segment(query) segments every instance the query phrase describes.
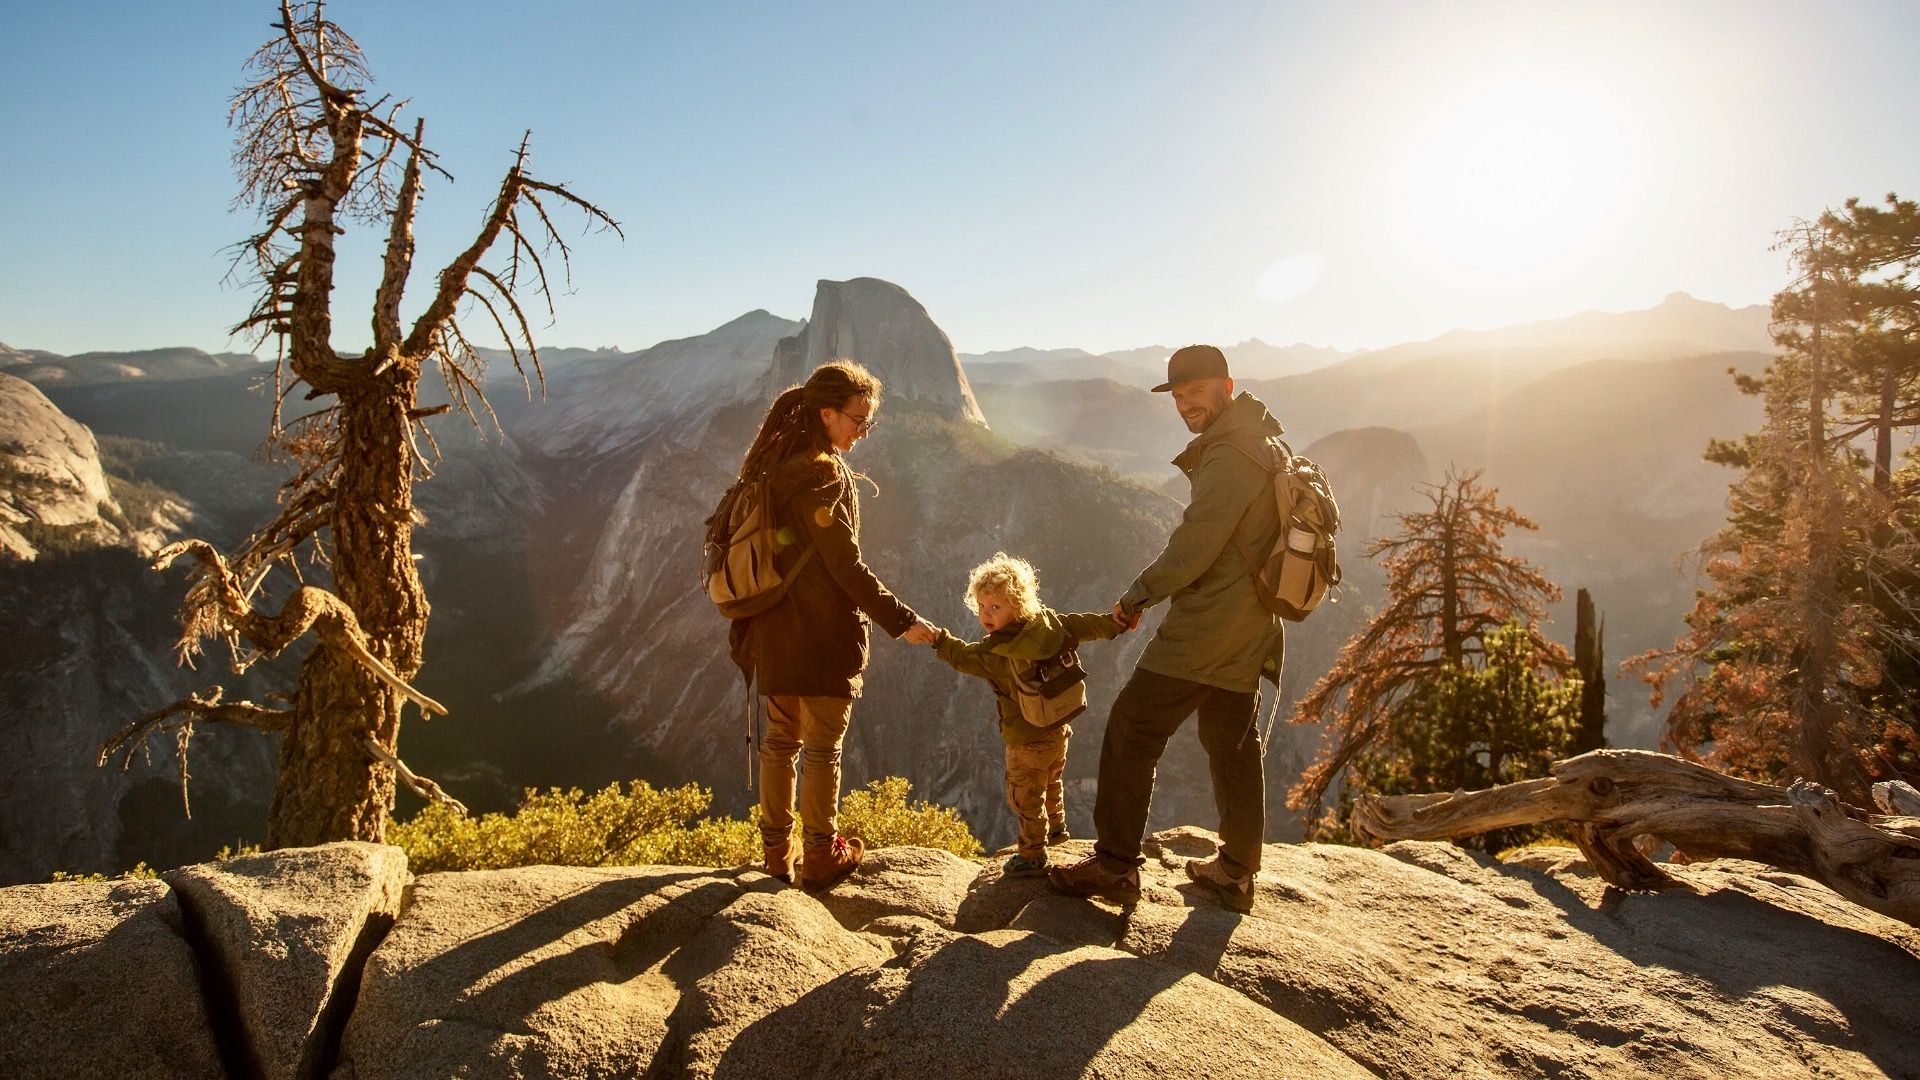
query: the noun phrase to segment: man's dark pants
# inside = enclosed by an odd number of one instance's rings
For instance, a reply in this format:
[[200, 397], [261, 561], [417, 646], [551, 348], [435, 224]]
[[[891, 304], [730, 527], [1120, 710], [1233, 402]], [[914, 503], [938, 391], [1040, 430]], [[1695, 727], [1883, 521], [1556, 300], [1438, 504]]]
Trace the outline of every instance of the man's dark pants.
[[1168, 741], [1191, 714], [1198, 713], [1199, 738], [1209, 757], [1223, 853], [1239, 870], [1252, 871], [1259, 868], [1264, 826], [1264, 781], [1260, 736], [1255, 723], [1257, 693], [1237, 692], [1137, 668], [1114, 702], [1102, 744], [1094, 818], [1097, 835], [1096, 852], [1115, 868], [1138, 866], [1158, 762]]

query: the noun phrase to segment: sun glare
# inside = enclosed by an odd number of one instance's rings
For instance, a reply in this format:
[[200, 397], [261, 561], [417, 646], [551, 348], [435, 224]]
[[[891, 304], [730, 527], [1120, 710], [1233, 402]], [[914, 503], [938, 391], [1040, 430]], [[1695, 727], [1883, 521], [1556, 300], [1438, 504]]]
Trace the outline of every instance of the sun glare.
[[1621, 199], [1627, 152], [1621, 121], [1608, 99], [1598, 91], [1544, 79], [1515, 77], [1496, 83], [1464, 99], [1432, 129], [1414, 154], [1408, 182], [1409, 215], [1418, 233], [1443, 258], [1462, 267], [1497, 274], [1533, 274], [1579, 256], [1600, 238]]

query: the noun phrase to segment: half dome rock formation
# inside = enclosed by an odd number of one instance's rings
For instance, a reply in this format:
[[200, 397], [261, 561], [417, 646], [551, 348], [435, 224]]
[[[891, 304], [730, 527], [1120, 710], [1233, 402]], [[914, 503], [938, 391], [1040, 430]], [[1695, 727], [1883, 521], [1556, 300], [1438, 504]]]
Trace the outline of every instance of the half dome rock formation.
[[844, 281], [819, 280], [811, 317], [798, 335], [781, 341], [774, 354], [771, 379], [775, 391], [802, 381], [819, 365], [841, 357], [856, 360], [874, 371], [884, 383], [886, 401], [911, 403], [985, 426], [986, 421], [948, 336], [905, 289], [883, 280], [863, 277]]
[[49, 542], [77, 548], [108, 546], [125, 541], [124, 531], [110, 519], [121, 516], [111, 494], [92, 431], [60, 411], [36, 386], [12, 375], [0, 374], [0, 459], [0, 556], [32, 561]]
[[173, 872], [162, 882], [70, 882], [0, 889], [0, 1022], [0, 1076], [220, 1075], [220, 1066], [270, 1078], [693, 1076], [698, 1077], [1435, 1077], [1875, 1077], [1920, 1075], [1910, 989], [1920, 977], [1920, 935], [1800, 877], [1733, 860], [1673, 867], [1674, 887], [1629, 895], [1606, 887], [1573, 852], [1531, 848], [1507, 862], [1440, 843], [1400, 842], [1380, 851], [1327, 845], [1268, 845], [1252, 914], [1230, 912], [1186, 878], [1183, 864], [1215, 850], [1213, 834], [1182, 827], [1150, 838], [1138, 903], [1070, 899], [984, 864], [920, 848], [880, 849], [849, 880], [817, 898], [746, 868], [540, 866], [407, 877], [395, 851], [357, 843], [278, 852]]

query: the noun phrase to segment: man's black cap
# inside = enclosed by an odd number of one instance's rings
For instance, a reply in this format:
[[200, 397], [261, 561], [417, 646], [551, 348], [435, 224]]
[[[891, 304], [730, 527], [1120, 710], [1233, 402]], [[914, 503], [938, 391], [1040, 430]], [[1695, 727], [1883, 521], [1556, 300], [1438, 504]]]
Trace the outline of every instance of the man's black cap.
[[1230, 377], [1226, 358], [1220, 349], [1211, 345], [1196, 344], [1184, 347], [1173, 353], [1168, 360], [1167, 381], [1153, 388], [1153, 392], [1168, 392], [1174, 384], [1198, 379]]

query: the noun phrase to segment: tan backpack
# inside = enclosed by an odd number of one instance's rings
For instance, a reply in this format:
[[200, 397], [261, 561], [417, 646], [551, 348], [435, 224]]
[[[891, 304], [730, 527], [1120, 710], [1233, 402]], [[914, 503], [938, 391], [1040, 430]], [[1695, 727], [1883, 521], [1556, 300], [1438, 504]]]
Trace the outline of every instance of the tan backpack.
[[702, 571], [702, 586], [723, 615], [732, 620], [760, 614], [784, 598], [793, 580], [818, 548], [811, 543], [784, 576], [779, 570], [775, 558], [779, 528], [774, 516], [769, 482], [765, 479], [743, 480], [729, 488], [706, 523], [707, 530]]
[[1268, 471], [1281, 529], [1263, 559], [1241, 545], [1241, 553], [1248, 565], [1261, 603], [1268, 611], [1290, 621], [1303, 621], [1342, 580], [1334, 541], [1340, 525], [1339, 509], [1321, 467], [1308, 459], [1294, 454], [1289, 445], [1276, 436], [1264, 440], [1270, 456], [1264, 461], [1239, 443], [1229, 443]]
[[1041, 728], [1053, 727], [1070, 721], [1087, 709], [1086, 672], [1080, 663], [1077, 652], [1077, 640], [1069, 633], [1061, 650], [1054, 656], [1038, 660], [1009, 658], [1015, 687], [1014, 697], [1023, 719], [1030, 725]]

